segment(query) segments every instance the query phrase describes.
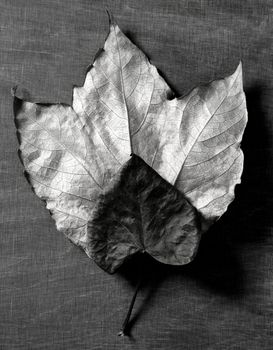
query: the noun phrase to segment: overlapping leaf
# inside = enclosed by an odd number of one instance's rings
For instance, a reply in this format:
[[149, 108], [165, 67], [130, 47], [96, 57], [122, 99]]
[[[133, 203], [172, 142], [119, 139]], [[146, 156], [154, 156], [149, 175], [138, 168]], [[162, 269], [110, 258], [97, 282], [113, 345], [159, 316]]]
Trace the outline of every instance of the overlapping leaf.
[[60, 104], [47, 105], [31, 103], [15, 97], [15, 115], [19, 136], [21, 157], [31, 183], [37, 195], [46, 201], [47, 208], [51, 211], [58, 229], [64, 232], [75, 244], [80, 245], [102, 268], [113, 273], [127, 257], [138, 252], [147, 252], [161, 262], [172, 264], [185, 264], [192, 260], [196, 252], [201, 233], [225, 212], [234, 195], [234, 187], [240, 180], [243, 164], [243, 158], [240, 145], [247, 118], [245, 98], [242, 85], [242, 74], [241, 63], [231, 76], [194, 89], [189, 95], [182, 98], [168, 99], [169, 87], [146, 57], [120, 30], [113, 22], [104, 47], [88, 72], [83, 86], [74, 88], [72, 106]]

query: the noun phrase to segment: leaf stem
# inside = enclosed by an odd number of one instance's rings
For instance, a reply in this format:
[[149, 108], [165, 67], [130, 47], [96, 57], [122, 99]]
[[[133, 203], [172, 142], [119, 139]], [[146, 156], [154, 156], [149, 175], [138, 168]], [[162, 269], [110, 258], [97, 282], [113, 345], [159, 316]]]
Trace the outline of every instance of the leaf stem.
[[137, 294], [140, 288], [142, 281], [142, 270], [139, 275], [139, 277], [138, 282], [136, 286], [135, 291], [131, 300], [131, 302], [128, 311], [121, 328], [119, 334], [118, 332], [118, 336], [124, 336], [128, 335], [126, 332], [127, 330], [131, 315], [133, 309]]

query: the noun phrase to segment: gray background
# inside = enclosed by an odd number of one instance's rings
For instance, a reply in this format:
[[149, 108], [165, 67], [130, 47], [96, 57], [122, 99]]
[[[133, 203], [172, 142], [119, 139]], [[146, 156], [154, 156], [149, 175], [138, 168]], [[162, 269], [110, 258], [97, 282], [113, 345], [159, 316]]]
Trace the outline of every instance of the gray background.
[[[0, 349], [63, 349], [67, 350], [156, 349], [184, 350], [189, 349], [273, 349], [273, 313], [272, 159], [273, 59], [272, 39], [273, 1], [223, 1], [131, 0], [125, 1], [55, 0], [0, 0], [0, 164], [1, 168], [0, 189], [0, 225], [1, 229], [0, 254]], [[240, 59], [243, 63], [244, 81], [249, 112], [249, 121], [244, 138], [245, 166], [242, 185], [236, 189], [236, 199], [222, 218], [203, 238], [199, 252], [194, 262], [184, 267], [169, 267], [146, 259], [145, 281], [137, 300], [130, 337], [122, 339], [116, 336], [131, 297], [139, 262], [135, 259], [114, 276], [106, 274], [58, 232], [44, 205], [32, 192], [24, 177], [17, 155], [17, 142], [13, 120], [11, 87], [15, 85], [26, 88], [36, 101], [70, 103], [73, 84], [82, 85], [86, 68], [104, 42], [108, 29], [108, 19], [104, 8], [111, 10], [123, 31], [148, 55], [177, 94], [185, 94], [196, 85], [233, 73]]]

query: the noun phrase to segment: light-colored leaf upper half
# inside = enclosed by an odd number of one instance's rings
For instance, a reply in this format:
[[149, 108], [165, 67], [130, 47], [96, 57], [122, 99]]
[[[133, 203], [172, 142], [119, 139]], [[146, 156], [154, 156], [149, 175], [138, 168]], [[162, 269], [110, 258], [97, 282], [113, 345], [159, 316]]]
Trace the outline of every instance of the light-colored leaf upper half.
[[[168, 99], [169, 87], [143, 53], [124, 35], [116, 24], [112, 23], [104, 46], [86, 76], [83, 86], [74, 88], [72, 106], [60, 104], [50, 105], [36, 104], [15, 98], [16, 109], [15, 116], [19, 134], [21, 157], [32, 185], [37, 195], [46, 201], [47, 207], [52, 213], [58, 229], [63, 232], [75, 243], [83, 247], [89, 256], [93, 256], [90, 250], [90, 233], [87, 228], [92, 218], [98, 200], [104, 194], [109, 185], [134, 154], [138, 156], [165, 180], [181, 192], [200, 213], [203, 221], [203, 229], [223, 214], [233, 198], [235, 185], [239, 183], [243, 165], [243, 158], [240, 145], [247, 118], [245, 99], [242, 84], [242, 70], [240, 64], [234, 74], [229, 77], [195, 89], [188, 95], [182, 98]], [[135, 247], [132, 242], [123, 247], [123, 257], [144, 247]], [[175, 241], [168, 243], [169, 247], [179, 245], [183, 248], [184, 240], [176, 237]], [[191, 255], [196, 254], [192, 244], [197, 245], [198, 238], [191, 241]], [[168, 262], [168, 258], [164, 257], [163, 261]]]

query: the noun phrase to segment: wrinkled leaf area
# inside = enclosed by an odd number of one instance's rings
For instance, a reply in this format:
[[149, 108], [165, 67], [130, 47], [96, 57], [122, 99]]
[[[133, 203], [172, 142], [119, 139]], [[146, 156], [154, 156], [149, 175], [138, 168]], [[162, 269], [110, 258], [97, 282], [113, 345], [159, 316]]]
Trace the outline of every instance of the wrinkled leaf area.
[[138, 252], [146, 252], [161, 262], [175, 265], [186, 264], [192, 260], [196, 252], [199, 240], [197, 212], [179, 191], [160, 176], [138, 156], [132, 155], [100, 196], [92, 215], [92, 219], [88, 224], [88, 242], [87, 251], [100, 267], [112, 273], [121, 265], [126, 258]]

